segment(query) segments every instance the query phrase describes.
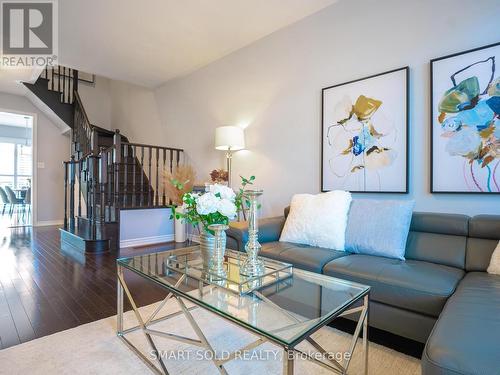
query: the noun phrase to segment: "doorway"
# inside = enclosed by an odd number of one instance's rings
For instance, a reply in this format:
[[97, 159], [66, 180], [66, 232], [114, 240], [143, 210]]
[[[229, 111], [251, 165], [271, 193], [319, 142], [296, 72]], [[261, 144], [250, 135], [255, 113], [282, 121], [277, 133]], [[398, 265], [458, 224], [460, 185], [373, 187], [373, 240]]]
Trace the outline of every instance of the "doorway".
[[33, 209], [32, 205], [33, 199], [33, 164], [34, 160], [33, 141], [34, 116], [29, 114], [16, 113], [4, 111], [0, 111], [0, 229], [12, 227], [32, 225], [33, 219]]

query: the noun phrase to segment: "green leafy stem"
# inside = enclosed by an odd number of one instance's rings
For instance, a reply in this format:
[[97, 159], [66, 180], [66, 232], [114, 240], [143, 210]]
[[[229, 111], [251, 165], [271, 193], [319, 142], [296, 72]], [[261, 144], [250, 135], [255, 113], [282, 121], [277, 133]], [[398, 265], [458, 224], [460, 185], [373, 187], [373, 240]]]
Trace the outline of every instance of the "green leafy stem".
[[[223, 224], [227, 225], [229, 221], [227, 217], [217, 212], [204, 215], [199, 214], [196, 209], [196, 198], [197, 196], [187, 192], [183, 197], [184, 207], [184, 213], [177, 212], [175, 207], [172, 207], [172, 212], [170, 219], [182, 220], [186, 223], [190, 224], [194, 227], [202, 226], [204, 230], [214, 235], [214, 232], [208, 229], [209, 225], [214, 224]], [[246, 216], [245, 212], [250, 206], [250, 201], [246, 199], [244, 193], [245, 189], [248, 185], [252, 185], [255, 180], [255, 176], [251, 176], [247, 178], [240, 176], [241, 180], [241, 186], [235, 196], [235, 204], [237, 211], [242, 213], [244, 218]], [[260, 203], [258, 207], [260, 209]]]

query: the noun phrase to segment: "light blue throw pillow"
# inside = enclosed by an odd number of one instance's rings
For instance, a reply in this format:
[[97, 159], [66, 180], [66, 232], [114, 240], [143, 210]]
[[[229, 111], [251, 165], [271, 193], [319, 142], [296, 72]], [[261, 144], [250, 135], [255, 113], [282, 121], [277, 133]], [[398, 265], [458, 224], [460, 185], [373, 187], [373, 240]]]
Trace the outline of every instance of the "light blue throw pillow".
[[405, 260], [405, 249], [414, 207], [414, 201], [397, 201], [381, 200], [357, 199], [352, 201], [349, 213], [346, 234], [345, 250], [353, 253], [380, 256]]

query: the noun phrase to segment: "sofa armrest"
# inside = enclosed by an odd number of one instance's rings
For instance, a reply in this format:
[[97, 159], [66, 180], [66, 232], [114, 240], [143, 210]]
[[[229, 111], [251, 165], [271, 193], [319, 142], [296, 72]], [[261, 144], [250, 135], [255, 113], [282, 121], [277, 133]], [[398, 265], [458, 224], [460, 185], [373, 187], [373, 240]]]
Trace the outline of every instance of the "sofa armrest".
[[[259, 242], [262, 243], [278, 241], [285, 222], [285, 216], [280, 216], [278, 217], [265, 218], [259, 220]], [[228, 240], [228, 247], [232, 247], [240, 251], [244, 251], [244, 246], [248, 240], [248, 222], [244, 221], [234, 222], [229, 224], [229, 228], [226, 232]]]

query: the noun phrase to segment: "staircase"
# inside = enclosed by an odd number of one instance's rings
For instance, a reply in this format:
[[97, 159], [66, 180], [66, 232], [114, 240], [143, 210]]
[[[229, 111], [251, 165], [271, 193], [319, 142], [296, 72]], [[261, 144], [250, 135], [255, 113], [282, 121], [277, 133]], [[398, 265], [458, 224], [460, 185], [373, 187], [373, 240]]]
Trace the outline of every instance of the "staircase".
[[30, 90], [70, 127], [71, 149], [69, 160], [64, 162], [64, 226], [61, 230], [61, 248], [69, 252], [86, 253], [99, 253], [119, 250], [120, 211], [127, 209], [150, 209], [171, 207], [166, 196], [163, 181], [163, 172], [173, 170], [180, 162], [184, 150], [175, 148], [133, 143], [117, 129], [113, 132], [90, 123], [78, 91], [78, 70], [59, 66], [46, 68], [34, 84], [23, 83]]

